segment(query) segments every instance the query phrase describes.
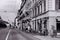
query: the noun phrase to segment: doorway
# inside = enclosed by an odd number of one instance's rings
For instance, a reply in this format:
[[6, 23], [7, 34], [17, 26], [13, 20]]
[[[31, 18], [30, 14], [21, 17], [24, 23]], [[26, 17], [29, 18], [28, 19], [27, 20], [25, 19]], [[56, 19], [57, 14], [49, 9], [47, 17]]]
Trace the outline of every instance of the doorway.
[[56, 20], [56, 23], [57, 27], [56, 25], [57, 29], [57, 32], [60, 33], [60, 21]]

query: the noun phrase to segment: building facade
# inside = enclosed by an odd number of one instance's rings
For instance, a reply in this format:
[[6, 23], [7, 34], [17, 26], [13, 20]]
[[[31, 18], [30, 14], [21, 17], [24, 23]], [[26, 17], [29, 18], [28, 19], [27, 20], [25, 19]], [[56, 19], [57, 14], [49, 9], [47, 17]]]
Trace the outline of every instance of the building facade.
[[49, 34], [50, 35], [52, 28], [54, 25], [54, 29], [58, 32], [56, 33], [60, 32], [60, 26], [59, 28], [60, 24], [60, 0], [27, 0], [29, 1], [26, 0], [26, 2], [24, 6], [20, 11], [22, 11], [20, 17], [19, 15], [20, 25], [22, 28], [25, 26], [25, 28], [28, 23], [27, 21], [29, 21], [30, 24], [32, 29], [38, 32], [39, 32], [43, 33], [45, 28], [48, 30]]

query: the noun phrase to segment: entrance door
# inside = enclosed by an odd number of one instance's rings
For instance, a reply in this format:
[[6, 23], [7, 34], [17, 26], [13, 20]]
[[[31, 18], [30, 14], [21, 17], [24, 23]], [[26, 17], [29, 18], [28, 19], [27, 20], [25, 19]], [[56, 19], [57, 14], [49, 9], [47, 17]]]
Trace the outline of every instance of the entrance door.
[[57, 32], [60, 32], [60, 23], [57, 23]]
[[60, 33], [60, 21], [57, 20], [57, 32]]

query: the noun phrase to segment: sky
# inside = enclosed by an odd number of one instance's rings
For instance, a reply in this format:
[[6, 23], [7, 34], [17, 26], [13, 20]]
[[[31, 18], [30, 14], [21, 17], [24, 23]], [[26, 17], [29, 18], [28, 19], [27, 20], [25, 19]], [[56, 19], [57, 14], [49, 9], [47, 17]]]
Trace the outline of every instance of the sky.
[[[21, 0], [0, 0], [0, 16], [1, 16], [3, 20], [13, 22], [15, 17], [16, 17], [18, 9], [19, 9], [21, 4]], [[7, 12], [6, 13], [6, 11], [7, 11]]]

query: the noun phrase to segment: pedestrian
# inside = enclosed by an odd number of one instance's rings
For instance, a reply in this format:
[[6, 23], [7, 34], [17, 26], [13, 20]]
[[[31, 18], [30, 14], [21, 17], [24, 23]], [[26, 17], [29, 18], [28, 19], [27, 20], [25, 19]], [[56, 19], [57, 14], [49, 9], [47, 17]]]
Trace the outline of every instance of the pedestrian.
[[31, 32], [31, 25], [29, 21], [28, 26], [28, 32]]
[[52, 29], [51, 33], [52, 31], [51, 37], [56, 37], [57, 35], [57, 31], [56, 31], [54, 26], [52, 24]]
[[47, 36], [48, 35], [48, 31], [47, 28], [44, 28], [44, 36]]
[[28, 26], [28, 32], [30, 32], [30, 26]]

